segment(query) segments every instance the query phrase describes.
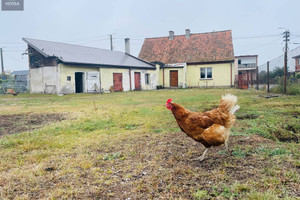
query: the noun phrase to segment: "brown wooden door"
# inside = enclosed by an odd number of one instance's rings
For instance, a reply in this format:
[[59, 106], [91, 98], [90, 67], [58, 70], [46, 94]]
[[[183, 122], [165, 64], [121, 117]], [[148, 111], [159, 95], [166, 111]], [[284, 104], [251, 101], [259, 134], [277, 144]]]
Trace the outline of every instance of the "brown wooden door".
[[122, 80], [122, 73], [113, 73], [113, 81], [114, 91], [123, 91]]
[[135, 90], [141, 90], [141, 83], [140, 85], [141, 80], [141, 76], [139, 72], [135, 72], [134, 74], [135, 82]]
[[170, 87], [178, 87], [178, 71], [176, 70], [171, 70], [170, 73]]

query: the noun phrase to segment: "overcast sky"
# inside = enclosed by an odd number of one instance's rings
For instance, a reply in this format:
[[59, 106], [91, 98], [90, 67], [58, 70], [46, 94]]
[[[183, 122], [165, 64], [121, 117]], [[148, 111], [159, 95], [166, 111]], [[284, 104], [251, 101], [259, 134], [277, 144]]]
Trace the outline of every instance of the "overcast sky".
[[23, 37], [75, 44], [110, 49], [109, 34], [113, 34], [114, 50], [124, 51], [124, 38], [131, 37], [131, 55], [138, 56], [145, 37], [156, 37], [167, 36], [169, 30], [173, 30], [177, 36], [184, 34], [187, 27], [193, 33], [197, 33], [226, 30], [232, 30], [235, 56], [244, 55], [258, 55], [258, 61], [259, 65], [279, 56], [283, 53], [282, 49], [284, 45], [282, 35], [283, 29], [277, 29], [281, 27], [288, 29], [291, 33], [290, 49], [300, 46], [300, 26], [299, 22], [300, 16], [300, 0], [187, 0], [113, 0], [109, 1], [95, 0], [24, 0], [24, 11], [0, 11], [0, 48], [3, 48], [3, 57], [5, 69], [10, 71], [28, 69], [28, 57], [22, 55], [26, 48], [26, 44], [22, 41]]

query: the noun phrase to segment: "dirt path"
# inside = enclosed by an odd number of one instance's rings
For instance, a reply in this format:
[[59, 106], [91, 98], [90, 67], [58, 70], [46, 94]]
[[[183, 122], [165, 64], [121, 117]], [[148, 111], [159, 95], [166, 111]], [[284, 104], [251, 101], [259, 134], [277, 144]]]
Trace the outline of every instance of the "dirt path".
[[26, 113], [24, 114], [3, 115], [0, 115], [0, 136], [3, 135], [16, 133], [21, 132], [31, 131], [35, 129], [43, 126], [50, 123], [64, 120], [66, 119], [64, 115], [65, 114], [57, 113], [45, 113], [41, 114], [35, 113]]

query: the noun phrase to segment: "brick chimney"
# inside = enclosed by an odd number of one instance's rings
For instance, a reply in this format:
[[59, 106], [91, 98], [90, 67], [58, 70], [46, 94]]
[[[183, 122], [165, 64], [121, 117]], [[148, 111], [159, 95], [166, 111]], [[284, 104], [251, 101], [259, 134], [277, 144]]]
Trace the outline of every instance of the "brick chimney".
[[173, 40], [174, 36], [174, 31], [169, 31], [169, 40]]
[[190, 29], [185, 29], [185, 36], [186, 38], [190, 38]]
[[125, 53], [130, 54], [130, 38], [125, 38]]

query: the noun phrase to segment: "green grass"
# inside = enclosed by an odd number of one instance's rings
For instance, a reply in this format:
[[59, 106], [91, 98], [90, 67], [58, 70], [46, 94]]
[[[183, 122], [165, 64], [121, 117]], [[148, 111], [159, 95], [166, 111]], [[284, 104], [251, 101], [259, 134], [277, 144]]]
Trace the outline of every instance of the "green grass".
[[[299, 174], [300, 146], [293, 139], [281, 143], [282, 139], [300, 137], [300, 107], [299, 96], [282, 96], [268, 99], [261, 97], [262, 92], [246, 90], [229, 89], [189, 89], [129, 92], [105, 94], [78, 94], [61, 96], [49, 95], [20, 94], [16, 97], [0, 95], [0, 111], [1, 115], [36, 113], [62, 113], [67, 120], [48, 124], [41, 128], [0, 137], [0, 199], [98, 199], [154, 199], [162, 198], [169, 199], [298, 199], [300, 194], [295, 192], [300, 180]], [[201, 154], [204, 149], [202, 145], [185, 136], [178, 127], [170, 111], [163, 106], [168, 98], [193, 111], [204, 111], [216, 108], [223, 93], [231, 93], [238, 96], [238, 104], [242, 107], [237, 113], [237, 121], [231, 131], [230, 149], [233, 156], [228, 156], [223, 146], [211, 149], [208, 153], [208, 158], [201, 163], [191, 160]]]

